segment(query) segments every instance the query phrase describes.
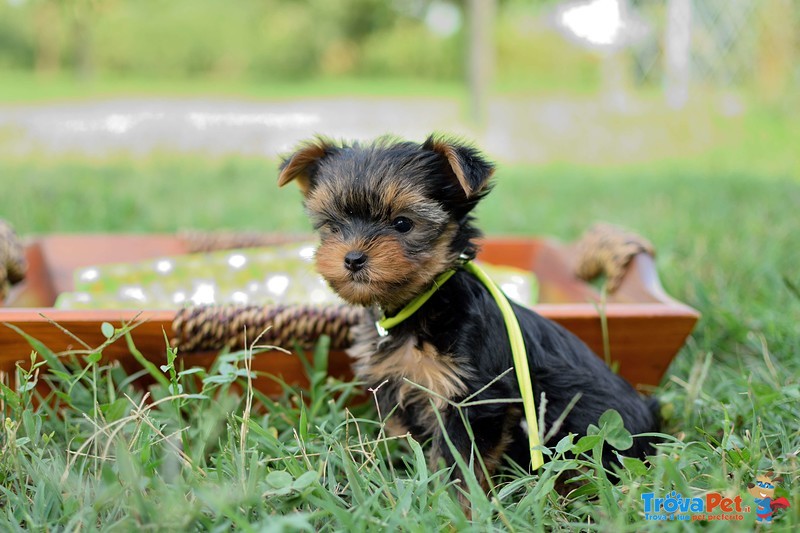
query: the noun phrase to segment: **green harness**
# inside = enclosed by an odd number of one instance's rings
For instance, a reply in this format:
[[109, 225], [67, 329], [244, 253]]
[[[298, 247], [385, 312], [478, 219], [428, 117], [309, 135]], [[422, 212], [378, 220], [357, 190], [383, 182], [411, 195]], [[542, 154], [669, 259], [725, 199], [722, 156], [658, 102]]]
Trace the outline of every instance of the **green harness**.
[[[540, 443], [536, 409], [531, 378], [524, 341], [518, 321], [506, 296], [484, 271], [472, 262], [468, 261], [463, 264], [463, 269], [472, 274], [487, 288], [499, 307], [503, 316], [510, 342], [517, 379], [523, 403], [525, 416], [528, 428], [528, 434], [532, 468], [536, 470], [543, 465], [543, 456], [540, 448]], [[440, 274], [434, 281], [433, 285], [424, 293], [415, 298], [393, 317], [380, 319], [375, 324], [380, 336], [387, 336], [390, 329], [401, 323], [411, 316], [449, 279], [455, 274], [456, 268]]]

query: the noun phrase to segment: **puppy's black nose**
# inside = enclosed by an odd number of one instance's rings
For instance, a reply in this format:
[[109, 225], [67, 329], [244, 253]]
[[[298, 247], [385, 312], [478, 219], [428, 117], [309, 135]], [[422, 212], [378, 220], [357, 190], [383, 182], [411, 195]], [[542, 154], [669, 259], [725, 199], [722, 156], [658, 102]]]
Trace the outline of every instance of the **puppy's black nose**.
[[357, 272], [363, 268], [367, 261], [367, 256], [363, 252], [359, 251], [350, 251], [345, 255], [344, 259], [345, 267], [349, 270], [353, 272]]

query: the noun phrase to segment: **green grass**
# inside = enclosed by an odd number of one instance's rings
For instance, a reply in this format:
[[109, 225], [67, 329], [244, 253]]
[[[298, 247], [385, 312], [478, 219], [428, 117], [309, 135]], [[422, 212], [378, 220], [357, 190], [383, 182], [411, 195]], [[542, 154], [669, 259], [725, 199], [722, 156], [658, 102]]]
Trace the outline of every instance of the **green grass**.
[[[0, 69], [0, 104], [28, 104], [52, 101], [74, 101], [124, 97], [231, 97], [249, 99], [282, 100], [296, 98], [351, 97], [402, 97], [449, 98], [467, 102], [468, 88], [465, 80], [454, 80], [392, 76], [323, 75], [299, 80], [288, 79], [260, 80], [239, 77], [231, 79], [220, 76], [177, 77], [173, 78], [103, 74], [87, 80], [83, 80], [68, 72], [44, 75], [26, 71]], [[530, 73], [521, 73], [515, 77], [499, 79], [491, 85], [497, 95], [528, 96], [534, 94], [566, 94], [586, 95], [597, 89], [594, 84], [568, 84]]]
[[[756, 473], [772, 469], [785, 477], [779, 492], [792, 504], [769, 529], [786, 532], [800, 527], [800, 327], [800, 237], [796, 207], [800, 205], [800, 179], [791, 169], [796, 156], [787, 148], [756, 145], [737, 153], [712, 154], [701, 160], [619, 168], [586, 168], [564, 165], [499, 168], [495, 190], [478, 210], [481, 224], [488, 233], [547, 234], [571, 240], [597, 219], [625, 225], [650, 238], [656, 246], [659, 271], [669, 294], [699, 309], [704, 316], [657, 391], [670, 412], [664, 431], [672, 437], [648, 466], [630, 461], [615, 486], [599, 471], [589, 442], [587, 455], [577, 460], [559, 459], [536, 475], [502, 480], [492, 497], [475, 497], [472, 529], [635, 531], [690, 528], [678, 522], [666, 524], [644, 521], [641, 493], [677, 491], [691, 497], [717, 491], [752, 502], [745, 489]], [[311, 358], [312, 387], [302, 392], [290, 387], [279, 401], [245, 393], [247, 353], [229, 354], [197, 381], [176, 373], [192, 366], [190, 357], [166, 364], [149, 396], [162, 402], [142, 408], [143, 391], [132, 388], [123, 370], [90, 362], [88, 372], [69, 374], [40, 346], [38, 381], [52, 381], [55, 395], [32, 408], [28, 380], [0, 395], [5, 425], [0, 430], [0, 529], [7, 530], [273, 530], [440, 530], [469, 528], [444, 470], [432, 471], [424, 464], [420, 446], [408, 439], [386, 439], [372, 403], [345, 409], [358, 387], [324, 378], [324, 349]], [[184, 228], [307, 231], [296, 189], [277, 190], [275, 164], [246, 158], [205, 159], [163, 154], [137, 162], [119, 156], [108, 160], [8, 158], [0, 161], [0, 212], [25, 235], [58, 231], [173, 231]], [[567, 499], [549, 491], [555, 472], [585, 466], [590, 485]], [[708, 522], [706, 531], [752, 530], [753, 515], [740, 522]], [[622, 438], [611, 420], [600, 432], [608, 439]], [[229, 388], [232, 379], [239, 379], [244, 389]], [[180, 384], [186, 396], [175, 397]]]
[[302, 97], [335, 97], [339, 96], [392, 97], [466, 98], [466, 87], [457, 81], [440, 81], [420, 79], [378, 77], [374, 78], [338, 76], [313, 78], [304, 80], [267, 80], [263, 81], [235, 79], [230, 80], [223, 77], [183, 78], [150, 78], [139, 76], [130, 77], [106, 75], [86, 81], [81, 80], [70, 74], [59, 74], [48, 76], [38, 76], [32, 72], [0, 70], [0, 103], [7, 104], [33, 103], [46, 101], [81, 100], [116, 97], [228, 97], [279, 100]]

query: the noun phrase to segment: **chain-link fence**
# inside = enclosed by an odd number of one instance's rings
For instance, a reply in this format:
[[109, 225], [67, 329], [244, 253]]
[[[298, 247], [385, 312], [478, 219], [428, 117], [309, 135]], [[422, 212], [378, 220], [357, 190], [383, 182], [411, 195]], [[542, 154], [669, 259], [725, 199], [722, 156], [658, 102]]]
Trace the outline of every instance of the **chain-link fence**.
[[668, 88], [676, 79], [691, 85], [706, 84], [718, 87], [751, 87], [763, 92], [768, 97], [776, 97], [800, 86], [800, 0], [630, 0], [627, 7], [646, 24], [648, 29], [643, 38], [632, 47], [635, 76], [640, 83], [665, 84]]

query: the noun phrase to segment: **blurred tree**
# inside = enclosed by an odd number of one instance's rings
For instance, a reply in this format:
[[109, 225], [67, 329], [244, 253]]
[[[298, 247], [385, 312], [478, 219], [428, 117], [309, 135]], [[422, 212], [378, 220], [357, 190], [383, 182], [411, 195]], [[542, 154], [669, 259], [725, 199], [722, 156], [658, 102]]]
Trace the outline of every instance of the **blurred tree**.
[[800, 76], [800, 71], [797, 70], [797, 61], [800, 49], [800, 33], [797, 28], [800, 23], [797, 9], [800, 5], [792, 6], [792, 0], [763, 0], [759, 7], [759, 40], [757, 50], [756, 66], [757, 70], [756, 82], [759, 94], [768, 102], [774, 103], [784, 96], [790, 88], [794, 76]]
[[48, 76], [59, 72], [62, 50], [61, 16], [59, 0], [35, 0], [32, 4], [33, 31], [35, 55], [35, 69], [37, 74]]
[[29, 23], [29, 14], [18, 6], [0, 1], [0, 68], [25, 69], [32, 69], [35, 64], [35, 51], [32, 36], [32, 30]]
[[376, 44], [373, 36], [386, 35], [398, 19], [398, 12], [392, 7], [392, 3], [381, 0], [314, 0], [312, 14], [318, 20], [323, 20], [330, 26], [329, 37], [323, 44], [319, 59], [319, 69], [322, 73], [335, 75], [352, 73], [363, 61], [367, 46]]
[[392, 7], [392, 3], [384, 0], [315, 0], [314, 11], [323, 15], [327, 11], [333, 17], [327, 21], [338, 28], [340, 33], [357, 44], [363, 44], [369, 36], [386, 30], [395, 22], [398, 12]]
[[[90, 77], [93, 70], [92, 31], [97, 11], [102, 4], [110, 6], [113, 0], [31, 0], [31, 8], [33, 15], [33, 33], [35, 41], [35, 68], [38, 73], [48, 75], [58, 72], [61, 68], [62, 62], [66, 59], [71, 63], [78, 77], [84, 79]], [[70, 33], [68, 46], [66, 33]], [[65, 51], [69, 52], [69, 58], [65, 58]]]
[[112, 1], [94, 0], [63, 0], [65, 9], [68, 10], [71, 19], [73, 63], [76, 74], [80, 79], [89, 79], [93, 74], [94, 69], [93, 56], [93, 28], [96, 21], [97, 12], [102, 8], [108, 8], [112, 6]]
[[471, 118], [479, 125], [483, 125], [486, 120], [488, 105], [488, 94], [495, 68], [495, 52], [493, 32], [496, 8], [496, 0], [469, 0], [468, 5], [469, 35], [468, 44], [468, 78]]

